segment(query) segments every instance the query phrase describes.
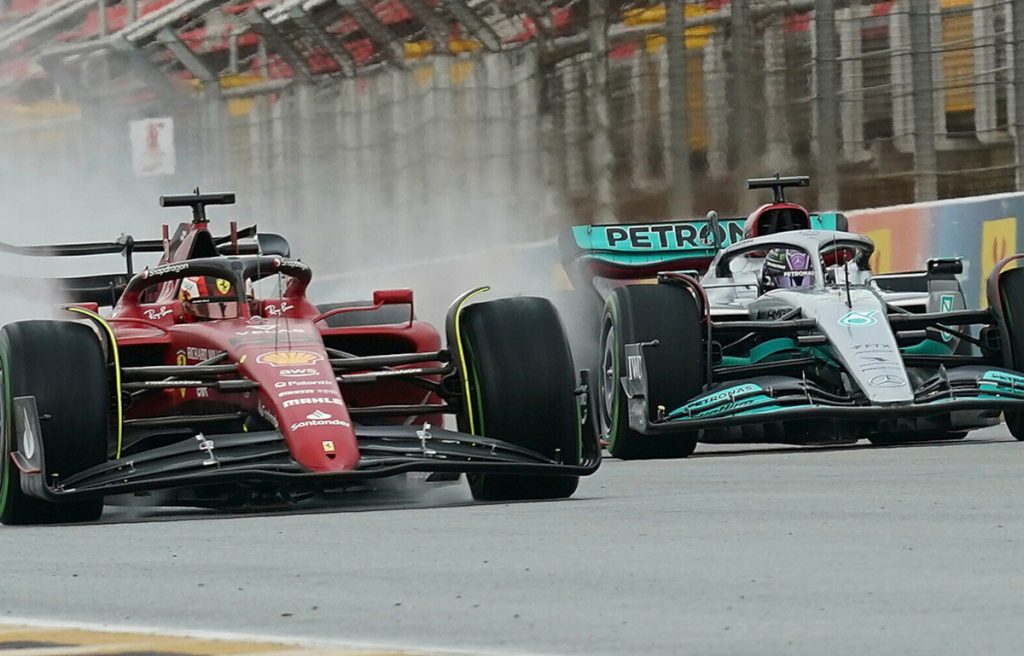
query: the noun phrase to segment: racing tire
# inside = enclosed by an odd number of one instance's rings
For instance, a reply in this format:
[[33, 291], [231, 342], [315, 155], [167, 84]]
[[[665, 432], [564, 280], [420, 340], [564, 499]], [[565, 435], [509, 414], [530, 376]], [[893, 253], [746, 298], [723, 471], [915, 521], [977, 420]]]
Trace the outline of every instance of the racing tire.
[[[581, 426], [575, 394], [576, 380], [571, 352], [557, 312], [549, 300], [536, 297], [514, 297], [469, 305], [462, 311], [461, 339], [465, 353], [473, 416], [473, 432], [531, 450], [567, 465], [578, 465], [581, 459], [582, 441]], [[532, 474], [506, 474], [472, 473], [467, 476], [474, 499], [485, 501], [555, 499], [570, 497], [578, 487], [578, 476], [548, 476]], [[460, 430], [469, 431], [469, 415], [464, 412], [459, 418]]]
[[0, 457], [0, 523], [11, 525], [87, 522], [99, 519], [103, 509], [103, 498], [69, 502], [49, 502], [26, 495], [21, 488], [20, 473], [9, 457], [14, 443], [13, 398], [21, 396], [34, 396], [39, 417], [47, 472], [63, 478], [103, 463], [107, 456], [109, 405], [106, 362], [102, 346], [94, 331], [87, 325], [66, 321], [18, 321], [0, 329], [0, 387]]
[[577, 370], [588, 369], [595, 375], [600, 365], [600, 332], [604, 303], [594, 290], [589, 289], [582, 290], [558, 291], [551, 293], [551, 299], [563, 322]]
[[607, 298], [601, 332], [601, 367], [597, 375], [599, 390], [599, 417], [602, 437], [610, 454], [621, 459], [684, 458], [692, 454], [699, 439], [699, 432], [644, 435], [631, 429], [628, 420], [627, 396], [620, 382], [626, 367], [625, 345], [658, 340], [658, 346], [646, 349], [645, 360], [648, 385], [648, 407], [652, 410], [661, 406], [671, 411], [698, 395], [703, 389], [705, 361], [700, 311], [697, 300], [686, 291], [665, 284], [620, 286]]
[[[1002, 337], [1009, 342], [1012, 359], [1012, 367], [1015, 371], [1024, 372], [1024, 269], [1016, 268], [1002, 272], [999, 276], [1000, 295], [1007, 334]], [[1004, 415], [1007, 426], [1011, 434], [1019, 441], [1024, 441], [1024, 411], [1006, 411]]]
[[[408, 323], [410, 316], [410, 311], [407, 305], [394, 305], [388, 304], [376, 309], [341, 313], [329, 317], [324, 320], [324, 324], [330, 328], [343, 328]], [[335, 309], [354, 307], [368, 307], [373, 305], [372, 301], [350, 301], [317, 305], [318, 312], [322, 314]]]

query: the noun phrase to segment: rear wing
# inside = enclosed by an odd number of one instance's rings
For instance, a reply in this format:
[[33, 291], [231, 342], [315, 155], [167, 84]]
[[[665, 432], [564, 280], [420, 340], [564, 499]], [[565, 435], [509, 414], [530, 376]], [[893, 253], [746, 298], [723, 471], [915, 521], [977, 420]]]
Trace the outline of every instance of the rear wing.
[[[116, 304], [128, 281], [134, 273], [133, 257], [134, 253], [161, 253], [166, 249], [164, 240], [136, 240], [129, 235], [124, 235], [114, 241], [24, 246], [15, 245], [0, 241], [0, 253], [31, 257], [71, 257], [105, 255], [123, 255], [126, 260], [126, 272], [63, 278], [50, 278], [43, 280], [60, 294], [65, 301], [75, 303], [95, 303], [104, 306]], [[236, 231], [235, 239], [256, 239], [255, 244], [249, 249], [238, 249], [231, 235], [213, 238], [213, 242], [222, 253], [227, 254], [237, 251], [244, 254], [262, 252], [288, 252], [288, 244], [281, 236], [271, 233], [258, 234], [255, 225]], [[36, 279], [5, 277], [30, 286]]]
[[[745, 218], [725, 218], [719, 220], [717, 249], [711, 234], [711, 223], [707, 220], [626, 224], [575, 226], [560, 236], [559, 244], [563, 265], [575, 284], [579, 284], [577, 278], [588, 279], [596, 277], [619, 279], [632, 279], [655, 276], [659, 272], [673, 270], [691, 270], [704, 273], [718, 250], [742, 240]], [[847, 231], [847, 218], [840, 212], [811, 213], [811, 229]]]

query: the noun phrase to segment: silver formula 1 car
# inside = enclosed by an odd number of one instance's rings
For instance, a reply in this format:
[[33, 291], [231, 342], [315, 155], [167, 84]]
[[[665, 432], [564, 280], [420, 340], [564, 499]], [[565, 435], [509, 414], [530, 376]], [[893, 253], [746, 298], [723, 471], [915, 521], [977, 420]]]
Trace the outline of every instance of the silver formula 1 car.
[[[611, 453], [624, 457], [690, 454], [698, 441], [787, 442], [797, 443], [850, 442], [865, 438], [877, 443], [962, 437], [968, 430], [993, 424], [1004, 411], [1012, 434], [1024, 439], [1024, 322], [1024, 285], [1024, 271], [999, 266], [989, 282], [991, 309], [966, 310], [956, 274], [962, 270], [959, 260], [933, 259], [923, 273], [873, 277], [867, 264], [874, 247], [869, 238], [850, 233], [805, 230], [755, 238], [722, 250], [701, 281], [683, 273], [661, 273], [656, 284], [617, 287], [608, 297], [602, 332], [601, 420]], [[746, 258], [766, 260], [756, 280], [741, 280], [735, 263]]]
[[[958, 279], [963, 264], [956, 258], [931, 259], [924, 271], [873, 276], [868, 263], [875, 247], [869, 238], [839, 229], [807, 229], [741, 237], [722, 247], [729, 233], [710, 216], [708, 233], [717, 242], [676, 249], [672, 263], [708, 256], [697, 271], [666, 271], [666, 253], [639, 255], [636, 247], [609, 249], [615, 226], [577, 228], [575, 263], [616, 273], [592, 282], [604, 300], [597, 381], [600, 429], [611, 453], [621, 458], [686, 457], [699, 442], [851, 443], [864, 438], [876, 443], [957, 439], [973, 429], [997, 423], [1002, 412], [1013, 435], [1024, 440], [1024, 270], [1009, 266], [1024, 255], [1014, 255], [997, 265], [988, 282], [990, 308], [967, 310]], [[644, 281], [627, 273], [630, 268], [647, 273], [654, 267], [660, 272]]]

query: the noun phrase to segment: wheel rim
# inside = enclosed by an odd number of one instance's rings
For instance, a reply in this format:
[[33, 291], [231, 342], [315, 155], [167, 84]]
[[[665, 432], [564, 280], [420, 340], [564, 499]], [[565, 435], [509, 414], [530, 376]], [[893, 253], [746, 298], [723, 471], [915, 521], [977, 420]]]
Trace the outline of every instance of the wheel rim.
[[603, 332], [600, 385], [601, 399], [600, 424], [601, 438], [605, 440], [610, 441], [616, 391], [616, 374], [615, 351], [616, 337], [615, 328], [610, 320], [606, 320]]

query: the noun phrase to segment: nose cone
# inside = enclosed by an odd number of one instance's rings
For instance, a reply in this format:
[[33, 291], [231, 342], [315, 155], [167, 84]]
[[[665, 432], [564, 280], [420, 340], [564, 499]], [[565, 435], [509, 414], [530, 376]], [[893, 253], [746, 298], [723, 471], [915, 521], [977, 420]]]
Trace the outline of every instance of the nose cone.
[[842, 363], [859, 388], [873, 404], [897, 404], [912, 403], [914, 396], [895, 337], [888, 322], [885, 308], [880, 299], [867, 289], [851, 290], [852, 308], [844, 302], [824, 303], [815, 308], [814, 315], [820, 329], [828, 338], [833, 347], [833, 353]]
[[266, 329], [249, 327], [235, 335], [240, 339], [233, 344], [232, 355], [243, 374], [260, 384], [259, 414], [279, 430], [296, 461], [312, 471], [344, 471], [354, 468], [359, 458], [358, 446], [349, 414], [318, 332], [309, 322], [291, 321], [279, 326], [274, 322], [276, 335]]

